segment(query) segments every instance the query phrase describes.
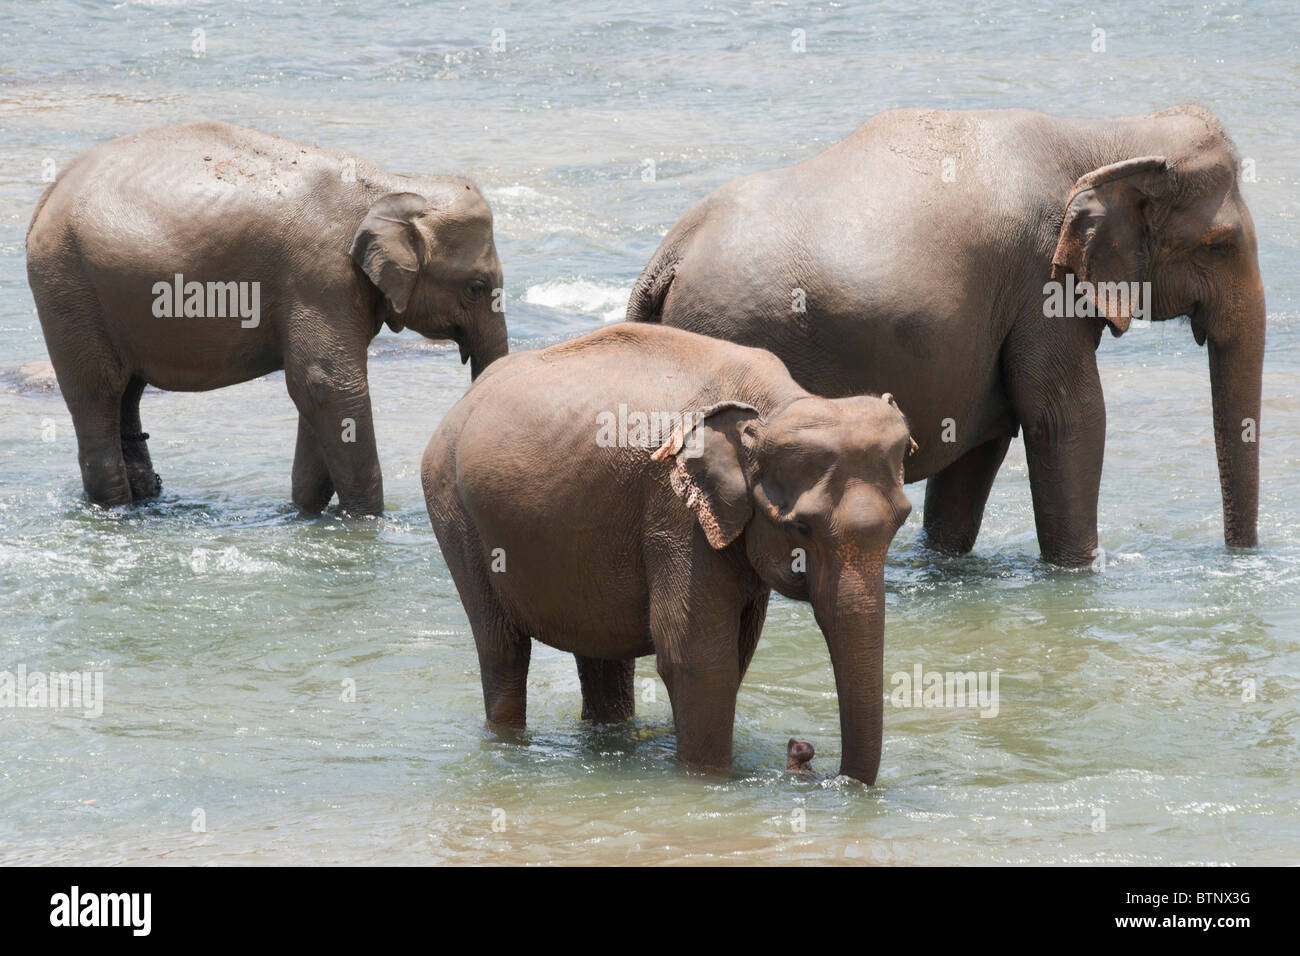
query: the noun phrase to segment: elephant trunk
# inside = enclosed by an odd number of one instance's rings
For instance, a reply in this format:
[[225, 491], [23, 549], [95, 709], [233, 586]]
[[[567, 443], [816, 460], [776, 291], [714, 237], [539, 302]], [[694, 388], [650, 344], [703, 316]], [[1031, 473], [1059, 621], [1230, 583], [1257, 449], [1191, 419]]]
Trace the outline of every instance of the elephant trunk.
[[1208, 347], [1215, 439], [1223, 506], [1225, 543], [1231, 547], [1254, 547], [1257, 543], [1257, 525], [1259, 462], [1259, 423], [1265, 328], [1265, 308], [1262, 288], [1257, 271], [1243, 301], [1230, 303], [1225, 314], [1205, 316], [1205, 327], [1210, 330]]
[[884, 581], [882, 564], [878, 560], [863, 568], [848, 564], [827, 570], [814, 585], [811, 595], [815, 616], [827, 642], [835, 677], [840, 717], [842, 759], [840, 773], [858, 779], [869, 785], [875, 782], [881, 758], [883, 718]]
[[462, 345], [462, 360], [468, 354], [471, 370], [471, 380], [476, 379], [487, 365], [508, 353], [508, 338], [504, 313], [492, 311], [475, 322], [466, 332]]

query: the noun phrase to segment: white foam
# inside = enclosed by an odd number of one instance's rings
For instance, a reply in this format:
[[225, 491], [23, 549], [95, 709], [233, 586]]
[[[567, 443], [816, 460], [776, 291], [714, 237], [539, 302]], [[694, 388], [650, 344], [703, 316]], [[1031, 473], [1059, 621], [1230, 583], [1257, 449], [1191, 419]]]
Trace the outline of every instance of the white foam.
[[188, 558], [188, 564], [195, 574], [204, 574], [211, 570], [220, 572], [249, 574], [273, 571], [277, 569], [277, 565], [272, 562], [261, 561], [245, 554], [236, 547], [231, 546], [221, 550], [195, 547]]
[[599, 315], [607, 322], [619, 321], [625, 316], [627, 303], [631, 293], [630, 287], [599, 283], [583, 279], [555, 280], [528, 287], [523, 298], [524, 302], [564, 311], [574, 311]]
[[502, 187], [492, 187], [485, 190], [489, 199], [496, 198], [510, 200], [518, 200], [534, 202], [554, 201], [533, 187], [522, 185], [513, 185]]

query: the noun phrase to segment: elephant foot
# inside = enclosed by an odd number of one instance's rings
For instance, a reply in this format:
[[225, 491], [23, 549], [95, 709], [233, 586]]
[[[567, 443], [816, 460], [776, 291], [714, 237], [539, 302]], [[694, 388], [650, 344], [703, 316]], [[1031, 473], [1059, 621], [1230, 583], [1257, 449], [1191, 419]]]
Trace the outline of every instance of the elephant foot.
[[968, 554], [973, 548], [975, 541], [974, 535], [964, 532], [954, 533], [943, 529], [933, 528], [926, 526], [920, 539], [922, 546], [936, 553], [949, 556], [962, 556]]
[[582, 719], [595, 723], [618, 723], [630, 720], [634, 717], [634, 682], [635, 660], [604, 660], [577, 656], [577, 663], [583, 699]]
[[151, 469], [133, 469], [128, 466], [128, 476], [133, 502], [139, 502], [158, 497], [161, 493], [162, 483], [161, 477]]
[[124, 435], [122, 439], [122, 450], [129, 485], [133, 502], [139, 502], [154, 498], [161, 494], [162, 479], [153, 469], [146, 442], [149, 436], [144, 433], [135, 435]]

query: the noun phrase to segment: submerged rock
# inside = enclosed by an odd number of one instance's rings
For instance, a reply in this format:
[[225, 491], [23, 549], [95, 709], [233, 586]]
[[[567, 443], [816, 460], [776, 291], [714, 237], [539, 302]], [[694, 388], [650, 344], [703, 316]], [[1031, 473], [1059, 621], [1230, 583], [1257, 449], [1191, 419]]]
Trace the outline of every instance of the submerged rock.
[[43, 391], [58, 391], [58, 385], [52, 363], [47, 360], [33, 360], [24, 363], [3, 377], [14, 383], [14, 391], [22, 392]]

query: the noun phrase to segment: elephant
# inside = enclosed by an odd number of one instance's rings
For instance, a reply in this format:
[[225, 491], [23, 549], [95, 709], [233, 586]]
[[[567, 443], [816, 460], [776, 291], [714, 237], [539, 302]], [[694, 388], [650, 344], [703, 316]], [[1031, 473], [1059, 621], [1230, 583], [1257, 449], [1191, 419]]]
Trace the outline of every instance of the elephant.
[[367, 345], [383, 326], [456, 341], [474, 376], [509, 349], [501, 304], [502, 273], [493, 239], [491, 210], [477, 187], [464, 177], [390, 175], [356, 158], [218, 121], [149, 129], [108, 141], [73, 158], [39, 200], [26, 237], [28, 276], [51, 361], [74, 423], [84, 490], [90, 502], [107, 508], [146, 500], [161, 492], [140, 420], [139, 401], [146, 384], [169, 390], [204, 392], [282, 370], [299, 415], [291, 498], [303, 513], [319, 513], [337, 492], [341, 512], [357, 515], [382, 514], [383, 495], [367, 378]]
[[500, 729], [525, 726], [527, 677], [532, 639], [575, 655], [587, 721], [618, 722], [633, 717], [633, 660], [652, 654], [670, 698], [679, 760], [688, 767], [717, 772], [730, 768], [736, 698], [762, 629], [771, 590], [811, 605], [830, 654], [838, 694], [844, 774], [872, 784], [877, 775], [883, 738], [884, 553], [912, 507], [902, 488], [903, 459], [912, 444], [906, 420], [890, 397], [819, 398], [800, 388], [773, 354], [670, 328], [619, 323], [539, 351], [517, 352], [491, 366], [444, 417], [423, 454], [421, 476], [431, 523], [471, 624], [477, 649], [488, 726]]
[[1037, 537], [1043, 560], [1071, 568], [1095, 561], [1106, 414], [1095, 354], [1104, 329], [1119, 337], [1133, 324], [1187, 316], [1196, 344], [1207, 344], [1225, 540], [1231, 548], [1257, 544], [1259, 423], [1266, 312], [1253, 223], [1238, 186], [1238, 154], [1219, 121], [1204, 108], [1183, 105], [1147, 115], [1105, 120], [1059, 118], [1025, 110], [953, 111], [903, 109], [878, 113], [843, 142], [795, 166], [740, 177], [699, 201], [672, 227], [635, 283], [626, 319], [676, 327], [774, 351], [802, 386], [827, 397], [889, 390], [907, 414], [920, 448], [906, 463], [906, 482], [926, 480], [922, 540], [935, 551], [964, 554], [974, 546], [993, 481], [1011, 441], [1023, 429]]

